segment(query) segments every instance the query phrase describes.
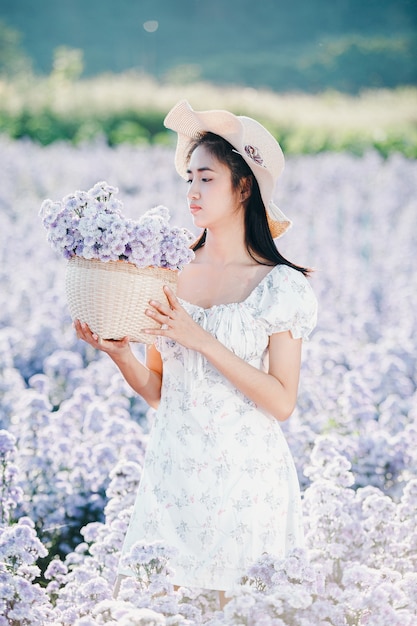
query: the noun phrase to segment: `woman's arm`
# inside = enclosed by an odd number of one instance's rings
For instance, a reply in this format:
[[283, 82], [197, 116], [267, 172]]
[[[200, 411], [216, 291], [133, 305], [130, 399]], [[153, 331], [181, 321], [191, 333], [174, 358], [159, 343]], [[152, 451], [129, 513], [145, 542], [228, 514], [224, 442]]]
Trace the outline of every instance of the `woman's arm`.
[[213, 365], [238, 389], [258, 406], [280, 421], [285, 421], [292, 413], [296, 405], [301, 359], [301, 339], [293, 339], [289, 331], [274, 334], [270, 337], [269, 352], [269, 366], [268, 373], [263, 372], [241, 359], [214, 338], [208, 339], [201, 352], [209, 362]]
[[165, 289], [171, 307], [155, 302], [150, 303], [153, 308], [147, 310], [147, 315], [165, 326], [167, 330], [146, 330], [150, 334], [156, 334], [169, 337], [189, 348], [199, 352], [240, 391], [261, 408], [280, 421], [286, 420], [293, 412], [296, 402], [301, 360], [301, 339], [293, 339], [289, 331], [273, 334], [270, 339], [269, 352], [269, 369], [267, 373], [261, 371], [237, 356], [195, 322], [182, 307], [171, 290]]
[[140, 362], [135, 356], [132, 351], [127, 337], [119, 341], [100, 340], [96, 334], [92, 333], [87, 324], [81, 323], [76, 319], [74, 326], [78, 337], [82, 339], [97, 349], [107, 353], [118, 367], [126, 381], [131, 386], [133, 390], [140, 394], [151, 407], [156, 408], [160, 402], [162, 379], [162, 362], [159, 353], [154, 346], [147, 346], [146, 365]]

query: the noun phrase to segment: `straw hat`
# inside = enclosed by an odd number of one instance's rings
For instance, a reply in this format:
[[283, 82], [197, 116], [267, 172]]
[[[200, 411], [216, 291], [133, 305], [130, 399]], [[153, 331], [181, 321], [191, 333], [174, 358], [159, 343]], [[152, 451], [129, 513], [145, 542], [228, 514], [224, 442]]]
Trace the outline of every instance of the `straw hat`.
[[187, 156], [191, 142], [205, 132], [211, 132], [220, 136], [229, 142], [241, 156], [251, 169], [258, 183], [262, 199], [266, 209], [269, 227], [273, 238], [278, 238], [291, 226], [291, 222], [277, 206], [273, 203], [272, 198], [276, 182], [284, 167], [284, 156], [279, 144], [275, 139], [263, 126], [253, 119], [245, 116], [237, 116], [224, 110], [194, 111], [186, 100], [182, 100], [173, 107], [164, 120], [164, 126], [178, 133], [178, 139], [175, 157], [175, 164], [177, 171], [183, 178], [187, 178]]

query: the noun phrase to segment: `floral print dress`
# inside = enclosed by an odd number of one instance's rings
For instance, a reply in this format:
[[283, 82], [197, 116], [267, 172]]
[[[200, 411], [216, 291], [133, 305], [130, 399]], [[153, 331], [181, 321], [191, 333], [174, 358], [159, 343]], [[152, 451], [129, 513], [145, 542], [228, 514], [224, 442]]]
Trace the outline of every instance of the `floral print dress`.
[[[302, 545], [303, 537], [299, 485], [292, 457], [278, 421], [257, 406], [240, 392], [199, 353], [189, 350], [172, 340], [160, 337], [157, 342], [163, 361], [163, 381], [161, 401], [152, 426], [140, 486], [123, 548], [125, 554], [136, 541], [162, 540], [179, 551], [170, 563], [175, 572], [172, 580], [175, 585], [228, 591], [259, 556], [267, 552], [282, 558], [291, 548]], [[213, 306], [207, 309], [179, 300], [192, 318], [241, 358], [259, 369], [267, 371], [269, 338], [271, 334], [289, 330], [294, 338], [307, 338], [315, 325], [317, 304], [308, 280], [298, 271], [284, 265], [276, 265], [261, 281], [243, 302]], [[120, 569], [119, 574], [131, 575], [132, 571]]]

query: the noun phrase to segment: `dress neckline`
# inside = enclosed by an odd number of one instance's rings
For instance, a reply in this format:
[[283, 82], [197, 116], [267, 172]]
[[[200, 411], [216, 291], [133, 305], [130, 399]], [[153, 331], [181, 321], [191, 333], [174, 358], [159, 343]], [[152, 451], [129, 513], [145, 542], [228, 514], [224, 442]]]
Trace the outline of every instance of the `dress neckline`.
[[277, 264], [256, 284], [247, 297], [242, 300], [228, 303], [224, 303], [214, 304], [209, 307], [204, 307], [190, 302], [186, 300], [181, 298], [177, 298], [180, 303], [185, 303], [191, 307], [199, 309], [203, 311], [210, 311], [220, 307], [231, 307], [244, 304], [251, 298], [276, 269], [284, 267], [284, 264]]

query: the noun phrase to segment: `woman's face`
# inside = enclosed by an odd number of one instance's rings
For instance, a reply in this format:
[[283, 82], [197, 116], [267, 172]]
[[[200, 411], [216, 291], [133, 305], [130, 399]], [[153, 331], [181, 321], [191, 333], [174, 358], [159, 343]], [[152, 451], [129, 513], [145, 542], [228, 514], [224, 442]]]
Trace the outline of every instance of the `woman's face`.
[[224, 227], [230, 226], [230, 222], [240, 218], [242, 206], [239, 191], [233, 188], [230, 169], [216, 158], [204, 145], [200, 145], [192, 153], [187, 170], [189, 189], [187, 194], [188, 204], [194, 223], [197, 227], [213, 229], [219, 226]]

